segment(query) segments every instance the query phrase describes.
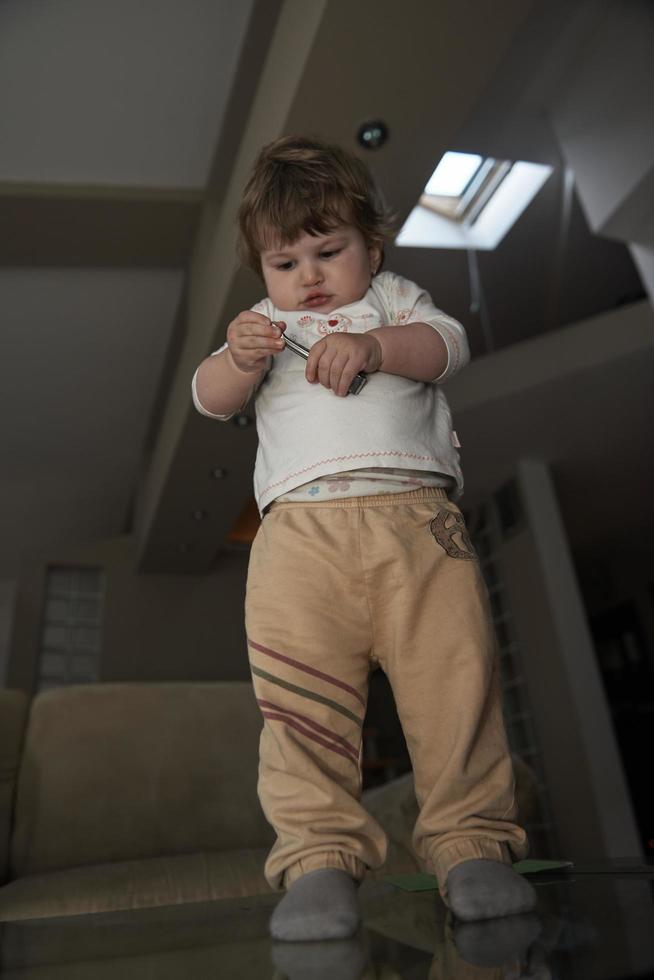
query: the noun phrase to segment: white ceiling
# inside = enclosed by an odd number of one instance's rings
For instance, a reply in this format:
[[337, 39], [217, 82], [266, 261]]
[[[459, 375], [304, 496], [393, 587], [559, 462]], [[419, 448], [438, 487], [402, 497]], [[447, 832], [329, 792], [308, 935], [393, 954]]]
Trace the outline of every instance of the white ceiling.
[[2, 0], [0, 14], [0, 180], [175, 187], [204, 187], [253, 0], [55, 0]]
[[123, 530], [143, 450], [144, 440], [182, 288], [182, 271], [169, 270], [57, 269], [0, 270], [0, 300], [3, 356], [0, 366], [0, 441], [2, 456], [0, 577], [11, 577], [25, 549], [55, 547], [65, 541], [89, 538]]

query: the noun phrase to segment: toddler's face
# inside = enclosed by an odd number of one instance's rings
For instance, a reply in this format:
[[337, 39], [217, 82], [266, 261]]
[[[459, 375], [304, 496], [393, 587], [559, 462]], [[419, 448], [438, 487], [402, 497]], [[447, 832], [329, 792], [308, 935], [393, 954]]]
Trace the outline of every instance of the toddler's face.
[[261, 253], [262, 271], [269, 296], [276, 308], [283, 311], [313, 310], [325, 314], [362, 298], [368, 290], [371, 279], [380, 263], [381, 251], [379, 247], [368, 247], [360, 231], [354, 226], [344, 223], [326, 235], [312, 235], [305, 233], [292, 243], [278, 243]]

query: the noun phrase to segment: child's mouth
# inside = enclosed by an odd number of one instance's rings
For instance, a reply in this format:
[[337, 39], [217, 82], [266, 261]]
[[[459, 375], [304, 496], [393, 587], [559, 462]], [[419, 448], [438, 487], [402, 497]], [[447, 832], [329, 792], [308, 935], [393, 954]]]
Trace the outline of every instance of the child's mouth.
[[325, 303], [330, 299], [329, 295], [320, 293], [314, 293], [307, 296], [303, 302], [306, 308], [310, 308], [323, 305]]

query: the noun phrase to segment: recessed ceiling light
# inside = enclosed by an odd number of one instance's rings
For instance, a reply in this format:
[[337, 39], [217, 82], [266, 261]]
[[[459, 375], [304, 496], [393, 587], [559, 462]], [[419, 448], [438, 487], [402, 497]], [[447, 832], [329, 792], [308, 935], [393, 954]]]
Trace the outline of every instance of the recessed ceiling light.
[[384, 145], [389, 135], [388, 128], [382, 120], [371, 120], [362, 124], [357, 131], [357, 139], [360, 145], [367, 149], [377, 149]]

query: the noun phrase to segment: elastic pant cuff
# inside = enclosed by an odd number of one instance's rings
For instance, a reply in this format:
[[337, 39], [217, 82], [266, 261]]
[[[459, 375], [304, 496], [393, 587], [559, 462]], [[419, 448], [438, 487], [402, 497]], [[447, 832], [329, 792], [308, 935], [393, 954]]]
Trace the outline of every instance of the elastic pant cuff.
[[431, 872], [436, 875], [439, 885], [439, 892], [447, 905], [447, 877], [450, 871], [457, 865], [472, 859], [487, 859], [510, 865], [512, 860], [509, 848], [505, 843], [487, 838], [466, 838], [447, 846], [433, 854], [429, 863]]
[[288, 889], [297, 879], [311, 871], [328, 868], [343, 870], [356, 880], [361, 881], [365, 875], [366, 867], [359, 859], [350, 854], [338, 851], [323, 851], [299, 860], [285, 870], [283, 878], [284, 887]]

